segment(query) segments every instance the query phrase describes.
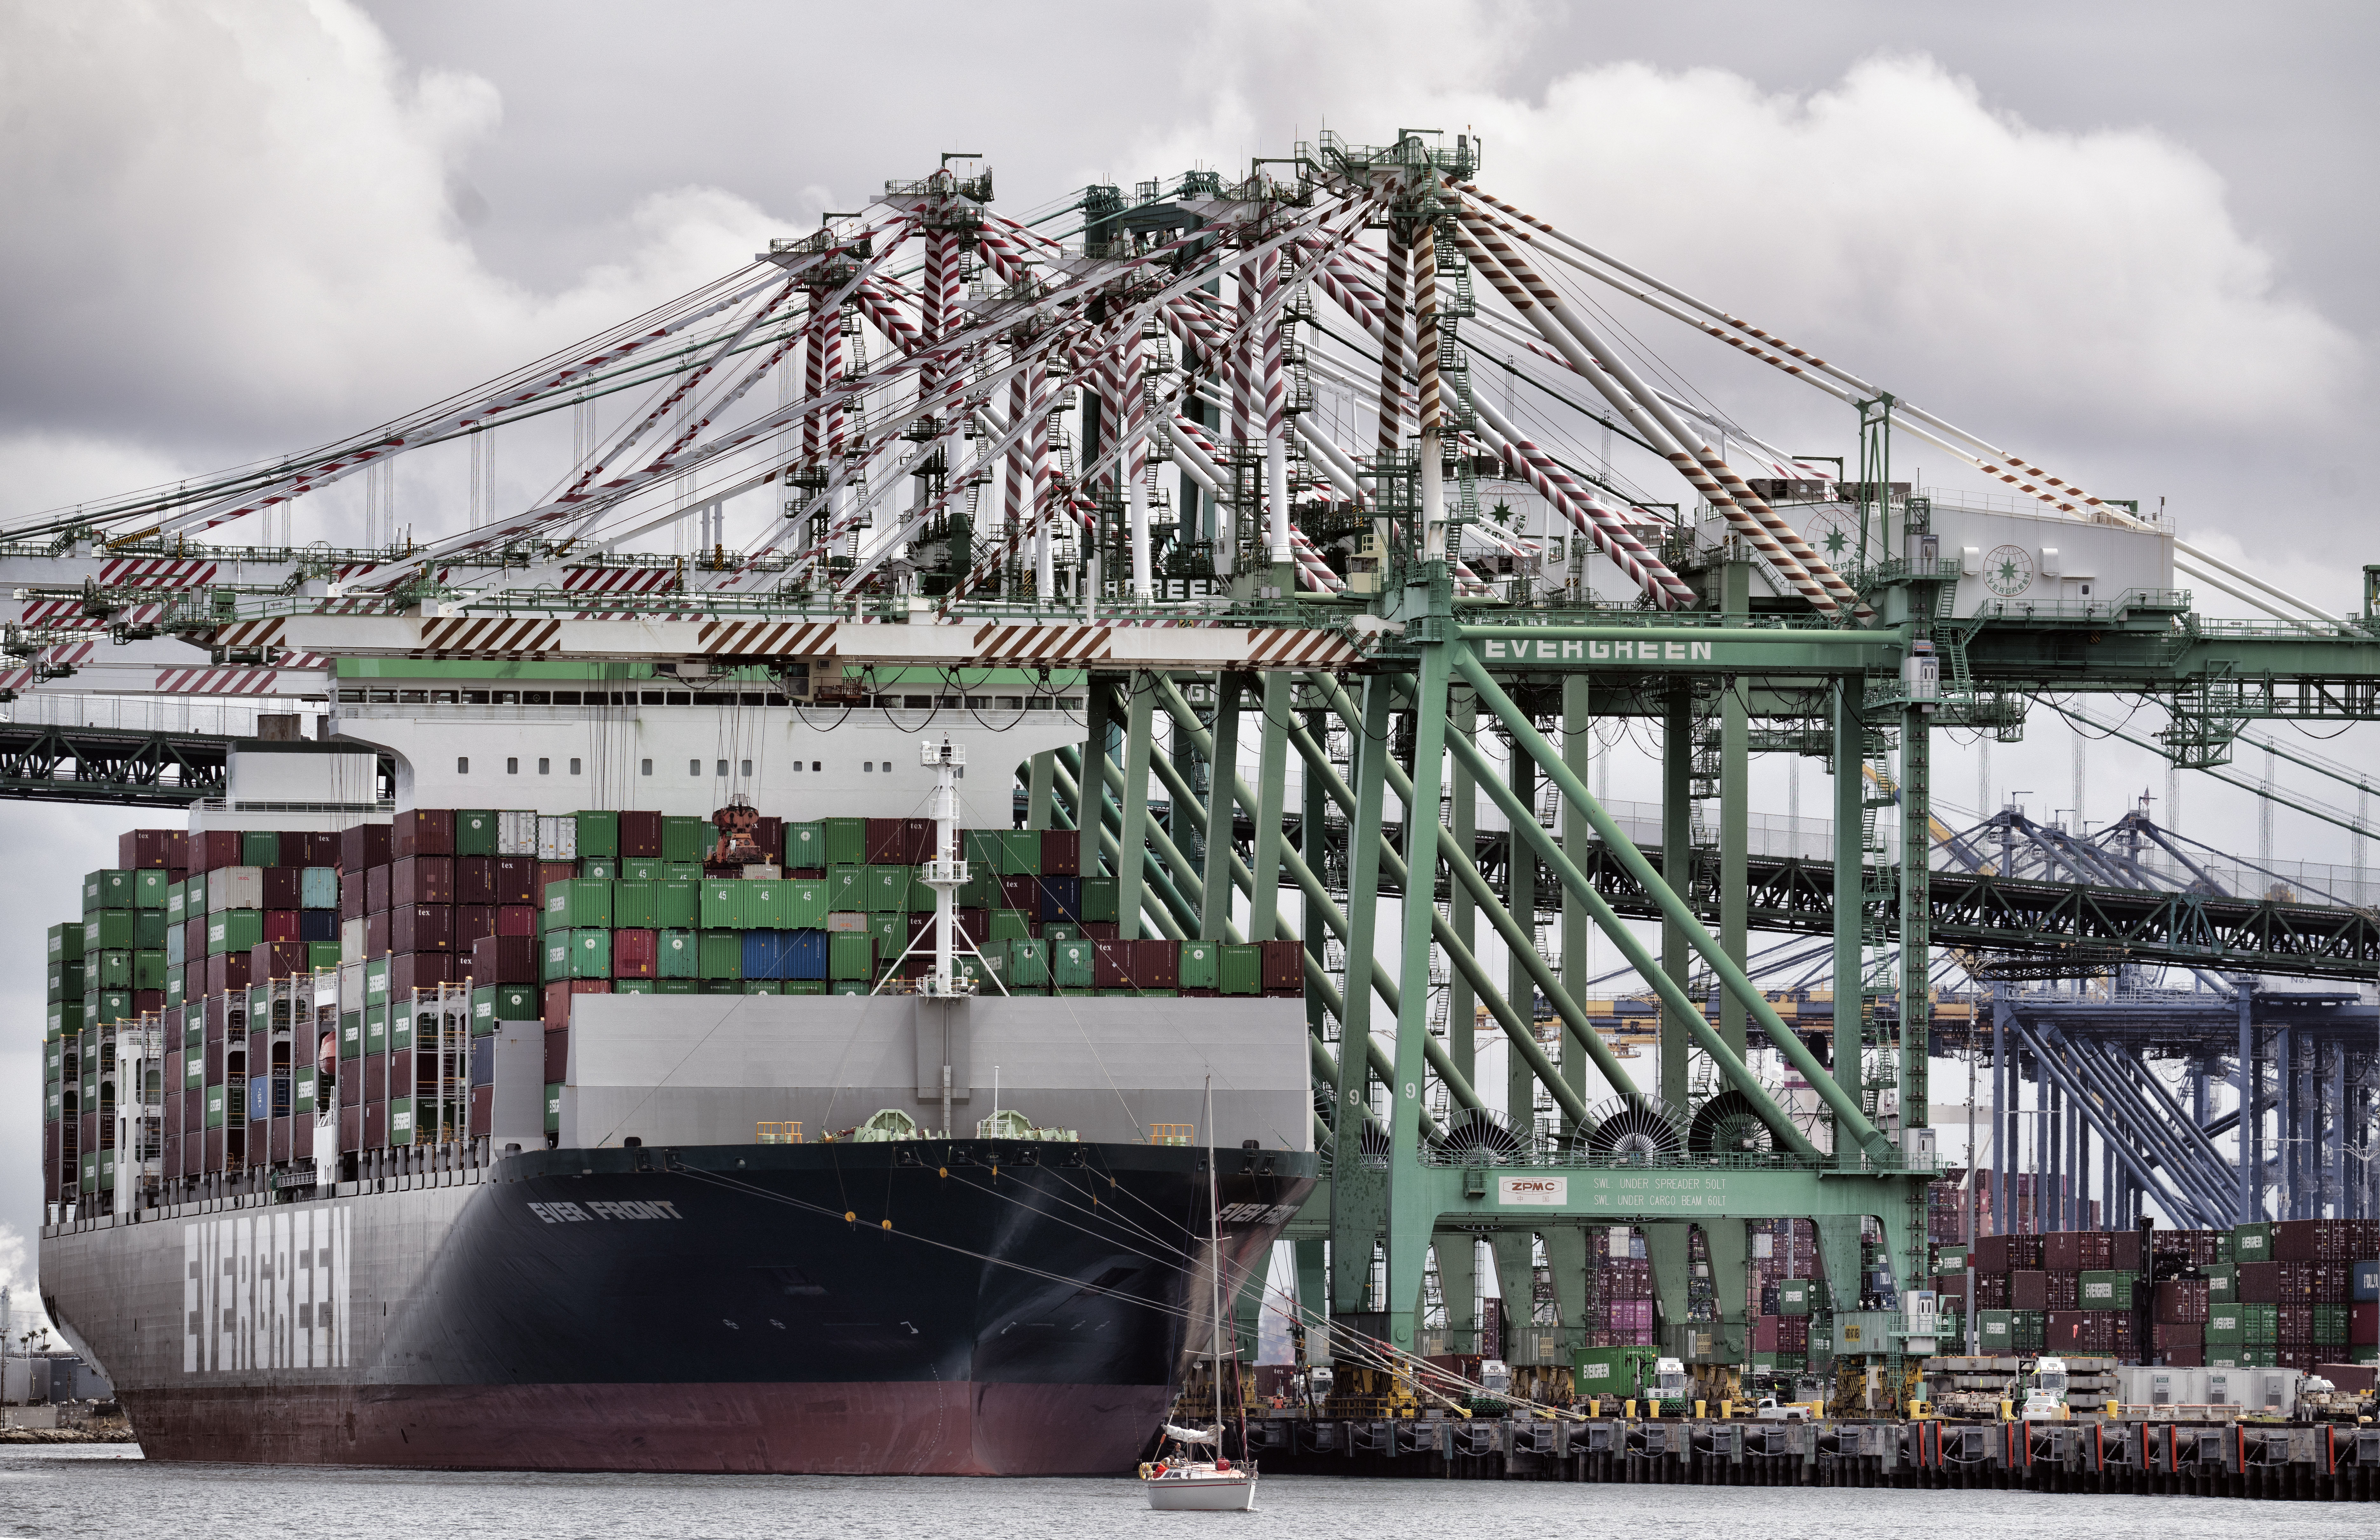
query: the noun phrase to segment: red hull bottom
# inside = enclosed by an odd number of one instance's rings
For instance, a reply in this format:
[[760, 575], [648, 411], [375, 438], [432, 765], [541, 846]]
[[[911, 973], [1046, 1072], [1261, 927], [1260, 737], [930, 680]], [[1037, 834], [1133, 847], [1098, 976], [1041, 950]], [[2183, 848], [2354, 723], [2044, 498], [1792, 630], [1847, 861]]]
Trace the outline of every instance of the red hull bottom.
[[133, 1392], [122, 1397], [147, 1457], [161, 1460], [457, 1469], [696, 1473], [953, 1475], [1114, 1474], [1129, 1471], [1171, 1401], [1167, 1387], [902, 1382], [829, 1384], [676, 1384], [360, 1387], [309, 1386]]

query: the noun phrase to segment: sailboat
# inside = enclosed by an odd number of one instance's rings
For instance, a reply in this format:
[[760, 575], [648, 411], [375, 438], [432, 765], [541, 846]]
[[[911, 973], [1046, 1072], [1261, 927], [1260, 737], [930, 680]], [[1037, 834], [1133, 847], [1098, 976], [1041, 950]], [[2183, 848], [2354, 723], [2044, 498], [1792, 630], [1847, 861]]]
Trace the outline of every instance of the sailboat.
[[[1213, 1325], [1212, 1379], [1215, 1389], [1215, 1427], [1211, 1430], [1186, 1428], [1168, 1423], [1163, 1429], [1168, 1445], [1181, 1445], [1181, 1453], [1161, 1452], [1160, 1461], [1141, 1466], [1140, 1475], [1151, 1510], [1165, 1511], [1252, 1511], [1257, 1473], [1252, 1463], [1235, 1465], [1220, 1455], [1220, 1437], [1225, 1424], [1223, 1392], [1224, 1366], [1220, 1274], [1223, 1255], [1216, 1168], [1211, 1075], [1205, 1089], [1210, 1205], [1210, 1299]], [[1198, 1453], [1202, 1445], [1214, 1446], [1204, 1459]]]

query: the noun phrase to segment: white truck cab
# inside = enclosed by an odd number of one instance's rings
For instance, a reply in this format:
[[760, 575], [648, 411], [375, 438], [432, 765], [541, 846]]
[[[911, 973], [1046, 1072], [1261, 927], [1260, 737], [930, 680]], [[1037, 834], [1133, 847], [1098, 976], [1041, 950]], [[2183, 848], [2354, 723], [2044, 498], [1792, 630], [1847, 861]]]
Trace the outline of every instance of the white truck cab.
[[2031, 1387], [2021, 1413], [2021, 1420], [2027, 1422], [2067, 1420], [2071, 1416], [2067, 1400], [2068, 1369], [2061, 1358], [2044, 1356], [2036, 1361]]

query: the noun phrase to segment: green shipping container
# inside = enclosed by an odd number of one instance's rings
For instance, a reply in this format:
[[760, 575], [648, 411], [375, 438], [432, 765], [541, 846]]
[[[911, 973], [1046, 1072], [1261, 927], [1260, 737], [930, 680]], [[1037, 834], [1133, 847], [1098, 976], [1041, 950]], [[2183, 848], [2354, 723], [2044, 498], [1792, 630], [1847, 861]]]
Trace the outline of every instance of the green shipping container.
[[473, 1037], [492, 1035], [501, 1022], [541, 1020], [542, 994], [537, 986], [515, 983], [482, 987], [473, 989]]
[[163, 990], [166, 985], [167, 964], [164, 951], [142, 951], [132, 952], [132, 988], [138, 990]]
[[1780, 1316], [1806, 1316], [1812, 1314], [1815, 1297], [1815, 1285], [1810, 1279], [1788, 1279], [1779, 1282], [1779, 1312]]
[[857, 866], [866, 862], [866, 819], [853, 818], [832, 818], [822, 820], [824, 863], [829, 866], [844, 865]]
[[2236, 1303], [2236, 1264], [2217, 1264], [2205, 1267], [2202, 1270], [2207, 1281], [2210, 1304], [2222, 1304]]
[[292, 1110], [294, 1114], [304, 1115], [315, 1112], [318, 1073], [315, 1065], [307, 1064], [297, 1067], [292, 1077]]
[[492, 809], [456, 810], [454, 819], [454, 854], [458, 856], [492, 857], [498, 855], [499, 823], [497, 812]]
[[668, 863], [658, 859], [625, 859], [619, 863], [619, 881], [649, 882], [661, 880], [668, 868]]
[[1253, 943], [1224, 943], [1220, 946], [1220, 988], [1225, 995], [1259, 995], [1262, 991], [1262, 954], [1260, 946]]
[[343, 1060], [358, 1060], [363, 1054], [363, 1030], [364, 1012], [357, 1011], [345, 1013], [340, 1016], [339, 1041], [339, 1057]]
[[547, 884], [544, 928], [550, 932], [576, 928], [611, 928], [613, 924], [613, 882], [582, 877]]
[[207, 952], [210, 956], [246, 952], [262, 941], [263, 915], [261, 911], [250, 910], [220, 911], [210, 916], [207, 924]]
[[913, 868], [907, 894], [907, 911], [912, 914], [931, 914], [937, 905], [934, 890], [923, 879], [924, 867]]
[[616, 811], [581, 810], [577, 815], [577, 855], [582, 862], [591, 859], [615, 860], [619, 857], [618, 818]]
[[736, 930], [704, 928], [698, 936], [699, 976], [705, 980], [726, 981], [741, 980], [743, 937]]
[[1002, 846], [999, 830], [962, 829], [960, 832], [961, 857], [973, 868], [998, 876]]
[[779, 883], [780, 893], [779, 928], [822, 929], [826, 926], [828, 884], [824, 879], [784, 879]]
[[344, 959], [344, 950], [341, 942], [334, 940], [308, 942], [308, 964], [310, 970], [318, 971], [337, 967]]
[[653, 993], [656, 980], [642, 978], [625, 978], [613, 981], [612, 993], [625, 995], [646, 995]]
[[1005, 830], [1001, 831], [1000, 873], [1005, 876], [1040, 876], [1041, 831], [1038, 830]]
[[84, 944], [85, 926], [81, 920], [49, 927], [47, 933], [47, 957], [52, 964], [81, 960], [85, 953]]
[[243, 831], [240, 838], [241, 865], [261, 867], [273, 867], [280, 864], [280, 837], [277, 831]]
[[654, 993], [664, 995], [686, 994], [697, 994], [702, 992], [702, 985], [698, 979], [662, 977], [652, 981]]
[[558, 1134], [561, 1127], [561, 1105], [563, 1087], [560, 1084], [549, 1084], [545, 1088], [545, 1116], [544, 1128], [546, 1132]]
[[1179, 948], [1178, 988], [1185, 991], [1196, 989], [1219, 989], [1220, 977], [1220, 943], [1204, 940], [1184, 940]]
[[169, 967], [167, 971], [165, 988], [165, 1003], [169, 1008], [187, 1004], [188, 999], [188, 971], [187, 967], [180, 968]]
[[669, 879], [654, 884], [653, 925], [660, 928], [694, 929], [700, 925], [699, 897], [700, 882], [697, 880]]
[[866, 911], [872, 915], [902, 915], [908, 912], [908, 896], [912, 868], [895, 865], [872, 865], [867, 867]]
[[778, 995], [783, 992], [783, 981], [772, 979], [748, 979], [744, 982], [744, 992], [749, 995]]
[[1116, 879], [1110, 877], [1086, 877], [1081, 879], [1081, 919], [1086, 923], [1114, 923], [1118, 921], [1118, 884]]
[[409, 1006], [382, 1006], [368, 1007], [363, 1013], [362, 1029], [363, 1053], [368, 1056], [387, 1052], [390, 1047], [390, 1020], [393, 1013], [402, 1018], [409, 1014]]
[[137, 935], [134, 913], [128, 909], [93, 912], [83, 922], [83, 950], [85, 956], [104, 950], [132, 950]]
[[108, 949], [96, 953], [96, 967], [86, 969], [85, 989], [128, 989], [133, 988], [133, 952], [123, 949]]
[[167, 908], [168, 891], [173, 886], [166, 871], [159, 868], [139, 868], [130, 873], [134, 908], [140, 910], [153, 910], [162, 913]]
[[714, 828], [709, 819], [691, 816], [664, 816], [662, 824], [663, 860], [674, 862], [698, 862], [706, 858], [715, 841]]
[[1049, 942], [1031, 939], [1008, 940], [1009, 970], [1006, 981], [1013, 991], [1036, 993], [1046, 992], [1050, 986]]
[[751, 891], [757, 884], [743, 879], [714, 879], [704, 880], [699, 889], [699, 927], [706, 930], [741, 930], [752, 928]]
[[83, 913], [86, 917], [102, 911], [116, 909], [129, 910], [134, 907], [132, 871], [124, 869], [105, 868], [86, 874], [83, 887]]
[[609, 979], [612, 976], [612, 931], [604, 928], [582, 928], [570, 931], [570, 977], [585, 979]]
[[367, 960], [364, 965], [364, 973], [367, 1004], [384, 1002], [388, 997], [390, 961], [386, 956]]
[[783, 831], [784, 844], [783, 866], [788, 869], [821, 869], [827, 865], [823, 825], [816, 821], [785, 824]]
[[838, 981], [873, 980], [875, 937], [866, 932], [833, 932], [829, 935], [829, 973], [832, 979]]
[[598, 858], [578, 862], [578, 875], [584, 879], [615, 882], [621, 876], [621, 863], [615, 858]]
[[134, 949], [163, 951], [166, 946], [167, 921], [163, 909], [135, 911], [134, 916]]
[[2234, 1263], [2258, 1263], [2273, 1260], [2272, 1241], [2273, 1227], [2269, 1222], [2234, 1226], [2230, 1233], [2231, 1244], [2230, 1261]]
[[658, 952], [657, 976], [662, 979], [690, 980], [700, 977], [700, 955], [696, 932], [687, 928], [662, 929], [657, 940]]
[[868, 980], [835, 980], [831, 982], [828, 993], [834, 995], [850, 996], [865, 996], [873, 993], [873, 984]]
[[866, 911], [868, 893], [868, 867], [855, 864], [841, 864], [827, 868], [827, 904], [830, 913], [861, 913]]
[[994, 941], [1012, 941], [1030, 937], [1030, 918], [1025, 912], [992, 908], [989, 915], [989, 939]]
[[959, 889], [955, 897], [956, 907], [999, 909], [1001, 905], [1001, 891], [997, 876], [987, 874], [985, 869], [970, 862], [968, 879]]
[[826, 993], [826, 982], [821, 979], [781, 980], [781, 992], [785, 995], [821, 995]]
[[905, 914], [872, 915], [868, 916], [867, 932], [873, 940], [879, 971], [889, 968], [904, 955], [908, 947], [908, 925]]
[[612, 912], [609, 925], [611, 928], [654, 928], [658, 923], [655, 917], [657, 910], [655, 884], [649, 881], [624, 880], [612, 884]]
[[2080, 1278], [2079, 1307], [2083, 1310], [2131, 1310], [2134, 1306], [2138, 1275], [2131, 1271], [2083, 1271]]
[[1086, 988], [1093, 987], [1095, 950], [1091, 941], [1075, 940], [1053, 944], [1050, 948], [1050, 973], [1055, 986], [1061, 989]]
[[773, 930], [794, 928], [787, 917], [792, 910], [790, 882], [777, 879], [746, 879], [743, 884], [748, 891], [746, 902], [750, 920], [750, 928]]

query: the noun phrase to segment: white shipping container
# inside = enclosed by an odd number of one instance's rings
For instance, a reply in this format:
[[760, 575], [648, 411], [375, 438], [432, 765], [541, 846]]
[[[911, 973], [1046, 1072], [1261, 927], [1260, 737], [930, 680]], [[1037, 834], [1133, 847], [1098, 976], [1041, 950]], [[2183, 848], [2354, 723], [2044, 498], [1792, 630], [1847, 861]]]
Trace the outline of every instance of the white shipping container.
[[341, 932], [342, 964], [361, 964], [366, 955], [368, 931], [368, 922], [364, 917], [342, 921]]
[[338, 1008], [341, 1013], [359, 1013], [366, 1008], [366, 989], [365, 964], [363, 961], [347, 959], [343, 955], [338, 982]]
[[542, 821], [534, 811], [498, 811], [498, 831], [497, 853], [499, 856], [538, 856], [540, 849], [540, 826]]
[[746, 879], [767, 880], [781, 880], [783, 876], [783, 867], [773, 864], [753, 864], [745, 866], [742, 869], [742, 875]]
[[168, 967], [178, 967], [186, 965], [186, 934], [184, 927], [177, 925], [169, 925], [165, 933], [165, 945], [166, 964]]
[[577, 857], [577, 827], [575, 816], [541, 817], [537, 818], [537, 856], [541, 861], [576, 861]]
[[228, 910], [262, 908], [261, 868], [255, 867], [230, 867], [212, 869], [207, 875], [208, 912], [212, 914]]

